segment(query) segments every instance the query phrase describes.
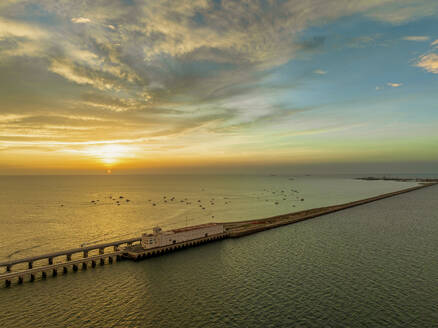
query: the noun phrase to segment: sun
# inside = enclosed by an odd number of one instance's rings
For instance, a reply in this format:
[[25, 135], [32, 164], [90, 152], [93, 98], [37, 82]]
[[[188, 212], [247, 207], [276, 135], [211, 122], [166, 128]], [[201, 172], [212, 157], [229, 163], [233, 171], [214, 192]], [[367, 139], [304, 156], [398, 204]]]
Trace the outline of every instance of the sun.
[[[110, 167], [122, 161], [124, 158], [132, 156], [132, 152], [130, 148], [126, 146], [122, 145], [112, 144], [103, 145], [95, 146], [88, 148], [85, 152], [89, 155], [95, 158], [105, 165], [105, 166]], [[110, 174], [112, 170], [108, 169], [107, 173]]]

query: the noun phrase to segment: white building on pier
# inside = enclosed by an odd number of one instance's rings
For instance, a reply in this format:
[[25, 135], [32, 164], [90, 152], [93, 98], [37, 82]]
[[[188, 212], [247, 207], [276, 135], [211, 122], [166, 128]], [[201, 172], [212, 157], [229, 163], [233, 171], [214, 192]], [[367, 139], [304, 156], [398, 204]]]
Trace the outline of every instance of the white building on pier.
[[142, 234], [141, 244], [144, 249], [148, 249], [166, 246], [170, 245], [212, 236], [218, 235], [223, 233], [224, 229], [223, 224], [213, 223], [199, 225], [166, 231], [162, 231], [160, 227], [155, 227], [152, 234]]

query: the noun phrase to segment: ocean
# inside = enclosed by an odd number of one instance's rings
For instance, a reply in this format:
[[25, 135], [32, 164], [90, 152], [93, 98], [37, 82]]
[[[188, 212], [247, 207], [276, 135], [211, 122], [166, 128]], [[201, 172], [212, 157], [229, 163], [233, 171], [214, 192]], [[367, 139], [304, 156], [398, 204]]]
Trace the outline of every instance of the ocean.
[[[438, 185], [303, 222], [238, 239], [226, 240], [139, 262], [127, 261], [8, 288], [0, 288], [0, 327], [431, 327], [438, 323], [438, 263], [436, 254], [438, 225]], [[0, 176], [0, 260], [6, 260], [94, 243], [137, 236], [156, 225], [166, 229], [208, 222], [221, 222], [258, 218], [351, 201], [410, 187], [416, 183], [388, 181], [363, 181], [343, 176], [108, 176]]]

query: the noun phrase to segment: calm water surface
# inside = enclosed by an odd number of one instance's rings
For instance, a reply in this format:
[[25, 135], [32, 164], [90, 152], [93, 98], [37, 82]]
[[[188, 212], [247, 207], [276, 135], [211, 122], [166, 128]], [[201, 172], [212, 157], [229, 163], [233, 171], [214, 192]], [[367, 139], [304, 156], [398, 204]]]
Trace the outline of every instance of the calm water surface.
[[[82, 272], [72, 273], [41, 281], [0, 289], [0, 327], [436, 327], [438, 322], [438, 204], [438, 185], [296, 224], [233, 240], [226, 240], [135, 263], [127, 261]], [[310, 202], [324, 187], [312, 192], [306, 187], [312, 182], [298, 182], [287, 180], [277, 185], [280, 190], [290, 183]], [[342, 201], [352, 197], [355, 186], [348, 196], [332, 186], [334, 196], [326, 190], [327, 196]], [[134, 200], [135, 188], [131, 186], [119, 192], [128, 194]], [[390, 185], [367, 185], [371, 188], [395, 188]], [[61, 191], [57, 200], [67, 203]], [[34, 224], [34, 234], [44, 232]], [[122, 206], [116, 206], [112, 211], [123, 210]], [[351, 182], [337, 182], [343, 187]], [[325, 183], [313, 181], [320, 186]], [[204, 181], [203, 188], [209, 190]], [[247, 193], [254, 189], [252, 184]], [[26, 225], [33, 225], [29, 219]], [[42, 188], [41, 193], [48, 193]], [[61, 232], [63, 224], [59, 223]]]
[[327, 177], [245, 176], [42, 176], [10, 177], [0, 176], [0, 260], [18, 258], [63, 249], [74, 248], [84, 243], [95, 243], [137, 236], [158, 224], [165, 229], [216, 221], [220, 222], [259, 218], [355, 200], [394, 190], [405, 188], [414, 184], [408, 183], [377, 181], [362, 181], [349, 178]]

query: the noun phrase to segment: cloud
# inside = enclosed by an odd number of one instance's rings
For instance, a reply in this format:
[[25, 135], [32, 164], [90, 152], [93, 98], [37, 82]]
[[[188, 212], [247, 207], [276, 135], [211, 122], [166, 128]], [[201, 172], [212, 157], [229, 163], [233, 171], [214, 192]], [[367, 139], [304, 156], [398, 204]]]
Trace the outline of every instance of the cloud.
[[431, 38], [428, 36], [406, 36], [401, 39], [403, 40], [409, 41], [422, 42], [427, 41]]
[[345, 130], [350, 129], [356, 128], [364, 126], [364, 124], [352, 124], [350, 125], [336, 125], [329, 127], [317, 128], [298, 131], [295, 131], [283, 133], [282, 133], [278, 135], [285, 136], [297, 136], [310, 135], [323, 134], [337, 132]]
[[368, 16], [378, 20], [396, 25], [400, 25], [424, 17], [433, 16], [438, 13], [438, 4], [436, 1], [422, 0], [410, 1], [412, 0], [399, 0], [395, 1], [381, 1], [381, 6], [374, 6], [365, 14]]
[[96, 108], [118, 112], [122, 112], [132, 110], [139, 110], [143, 109], [145, 105], [148, 101], [148, 98], [136, 99], [138, 98], [128, 98], [116, 97], [109, 95], [89, 92], [82, 95], [83, 104]]
[[438, 54], [432, 53], [429, 54], [421, 56], [415, 65], [416, 66], [422, 68], [428, 72], [436, 74], [438, 74]]
[[89, 76], [89, 72], [87, 72], [79, 67], [76, 67], [73, 63], [66, 61], [61, 61], [55, 60], [50, 64], [49, 70], [65, 78], [78, 84], [85, 84], [92, 85], [96, 87], [101, 90], [110, 89], [114, 87], [110, 82], [105, 82], [104, 80], [100, 79], [93, 78]]
[[387, 85], [391, 87], [395, 88], [399, 87], [403, 85], [403, 83], [396, 83], [388, 82]]
[[316, 69], [318, 70], [314, 70], [313, 73], [320, 75], [324, 75], [327, 74], [327, 71], [322, 70], [320, 69]]
[[74, 23], [80, 24], [83, 23], [88, 23], [92, 21], [88, 18], [82, 17], [76, 17], [78, 18], [73, 18], [70, 20]]
[[438, 45], [438, 39], [434, 41], [431, 43], [431, 47], [432, 46]]
[[44, 38], [48, 36], [48, 33], [44, 30], [38, 27], [32, 25], [17, 21], [7, 19], [0, 17], [0, 40], [6, 38], [15, 37], [24, 38], [32, 40], [36, 40]]
[[[397, 24], [431, 14], [434, 8], [421, 0], [417, 9], [405, 0], [356, 0], [220, 1], [193, 0], [131, 1], [114, 1], [2, 0], [0, 6], [0, 64], [8, 62], [8, 70], [0, 65], [0, 81], [8, 87], [0, 89], [1, 103], [0, 135], [22, 139], [31, 135], [46, 140], [67, 142], [69, 138], [79, 142], [90, 140], [131, 140], [142, 143], [147, 138], [162, 138], [164, 146], [174, 146], [170, 140], [186, 137], [195, 145], [210, 138], [211, 134], [239, 136], [274, 125], [281, 126], [279, 132], [304, 111], [291, 104], [280, 104], [282, 92], [292, 94], [299, 81], [280, 82], [274, 88], [269, 80], [273, 70], [297, 58], [306, 60], [329, 46], [329, 35], [303, 36], [308, 28], [331, 23], [344, 16], [363, 15], [378, 20]], [[374, 45], [380, 34], [354, 38], [348, 46], [359, 47]], [[327, 70], [317, 69], [310, 74], [325, 75]], [[85, 123], [73, 117], [94, 117]], [[409, 10], [404, 10], [401, 3]]]
[[348, 42], [348, 46], [354, 48], [363, 48], [376, 44], [376, 42], [381, 36], [381, 34], [375, 34], [373, 35], [365, 35], [353, 38]]

